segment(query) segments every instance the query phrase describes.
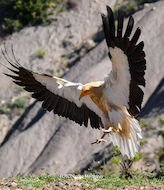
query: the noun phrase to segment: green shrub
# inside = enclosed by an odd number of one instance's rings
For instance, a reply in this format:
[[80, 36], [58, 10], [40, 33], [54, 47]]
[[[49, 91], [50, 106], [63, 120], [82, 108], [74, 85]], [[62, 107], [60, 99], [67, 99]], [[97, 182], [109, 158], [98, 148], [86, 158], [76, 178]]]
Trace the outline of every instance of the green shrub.
[[122, 160], [118, 157], [116, 156], [113, 157], [109, 160], [114, 164], [123, 164]]
[[2, 25], [3, 30], [8, 32], [11, 33], [14, 31], [16, 32], [23, 28], [23, 26], [19, 20], [9, 19], [11, 18], [5, 18], [4, 20], [5, 22], [6, 23]]
[[110, 176], [111, 174], [109, 167], [107, 165], [103, 165], [102, 167], [101, 165], [102, 173], [104, 176]]
[[164, 165], [164, 149], [161, 149], [158, 153], [159, 158], [159, 162], [162, 162]]
[[35, 56], [41, 59], [42, 58], [47, 54], [46, 50], [42, 48], [40, 48], [35, 52]]
[[125, 1], [125, 3], [117, 3], [115, 4], [114, 13], [115, 18], [117, 17], [118, 13], [118, 9], [122, 9], [124, 12], [126, 17], [132, 14], [138, 10], [142, 8], [145, 3], [151, 3], [157, 1], [155, 0], [128, 0], [130, 1]]
[[142, 119], [144, 118], [140, 119], [140, 122], [141, 128], [146, 129], [155, 129], [155, 127], [153, 126], [148, 122], [144, 119]]
[[29, 101], [29, 97], [27, 96], [22, 96], [16, 99], [15, 100], [14, 102], [8, 101], [10, 102], [6, 102], [1, 105], [0, 106], [0, 114], [5, 114], [9, 116], [10, 117], [14, 116], [15, 115], [21, 115], [25, 110], [28, 105]]
[[126, 12], [129, 13], [133, 12], [136, 8], [137, 10], [137, 1], [132, 0], [132, 1], [129, 2], [126, 7]]
[[161, 130], [157, 133], [160, 135], [164, 138], [164, 130]]
[[135, 157], [133, 159], [134, 162], [139, 161], [142, 157], [141, 153], [137, 152], [135, 155]]
[[164, 176], [164, 163], [160, 163], [160, 170], [161, 176]]
[[145, 138], [144, 138], [140, 140], [140, 145], [145, 145], [147, 143], [147, 139]]
[[0, 106], [0, 114], [4, 114], [9, 115], [11, 111], [10, 107], [10, 103], [7, 102], [1, 105]]
[[18, 183], [18, 187], [22, 187], [26, 189], [34, 189], [38, 188], [37, 189], [44, 186], [45, 184], [55, 182], [57, 181], [55, 180], [60, 178], [56, 176], [52, 176], [46, 173], [46, 174], [39, 175], [38, 177], [35, 177], [31, 174], [29, 174], [29, 175], [25, 177], [21, 177], [19, 173], [16, 178], [17, 178]]
[[63, 5], [66, 0], [8, 0], [6, 1], [2, 0], [2, 2], [0, 2], [0, 9], [4, 12], [0, 14], [2, 18], [3, 16], [3, 22], [2, 29], [6, 32], [11, 33], [19, 30], [28, 25], [34, 25], [43, 24], [50, 21], [49, 16], [49, 15], [53, 14], [54, 11], [59, 12], [63, 10]]
[[160, 169], [159, 174], [162, 176], [164, 176], [164, 148], [162, 149], [160, 149], [158, 153], [157, 153], [160, 165]]
[[13, 104], [12, 104], [11, 108], [25, 108], [27, 106], [29, 99], [28, 101], [28, 97], [24, 96], [21, 97], [16, 99], [15, 100]]
[[164, 125], [164, 118], [160, 115], [155, 118], [160, 122], [161, 127], [162, 126]]

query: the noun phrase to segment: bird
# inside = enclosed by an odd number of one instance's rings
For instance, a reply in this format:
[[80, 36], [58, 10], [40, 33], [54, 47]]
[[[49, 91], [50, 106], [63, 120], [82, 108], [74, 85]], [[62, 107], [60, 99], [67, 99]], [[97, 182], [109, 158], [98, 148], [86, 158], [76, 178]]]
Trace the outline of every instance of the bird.
[[13, 82], [22, 87], [27, 91], [31, 93], [32, 97], [39, 101], [43, 102], [42, 107], [50, 112], [69, 119], [85, 127], [90, 126], [95, 129], [102, 130], [102, 137], [91, 144], [96, 144], [107, 141], [103, 138], [107, 135], [109, 140], [116, 146], [119, 148], [122, 155], [132, 159], [139, 150], [140, 142], [142, 138], [142, 134], [140, 125], [136, 117], [140, 112], [144, 94], [141, 86], [145, 87], [145, 78], [146, 62], [143, 41], [137, 43], [141, 33], [141, 29], [137, 28], [131, 38], [130, 36], [133, 30], [134, 22], [133, 16], [129, 17], [126, 27], [123, 34], [125, 13], [121, 10], [118, 10], [117, 21], [117, 28], [112, 9], [108, 6], [106, 6], [107, 12], [106, 14], [101, 14], [104, 34], [108, 50], [108, 54], [112, 64], [112, 70], [104, 76], [104, 80], [100, 81], [95, 81], [85, 84], [78, 82], [72, 82], [62, 78], [45, 74], [41, 74], [32, 71], [22, 66], [16, 57], [12, 47], [12, 57], [8, 55], [6, 48], [2, 48], [2, 55], [7, 61], [10, 67], [6, 66], [9, 72], [4, 74], [13, 79]]

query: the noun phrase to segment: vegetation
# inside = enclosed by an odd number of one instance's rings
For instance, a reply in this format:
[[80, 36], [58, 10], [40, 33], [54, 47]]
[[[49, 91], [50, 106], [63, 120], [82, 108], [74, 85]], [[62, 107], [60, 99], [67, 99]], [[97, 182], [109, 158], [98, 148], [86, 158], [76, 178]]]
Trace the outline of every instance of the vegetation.
[[46, 50], [42, 48], [40, 48], [35, 52], [35, 56], [41, 59], [42, 58], [47, 54]]
[[117, 16], [118, 10], [119, 9], [121, 8], [125, 13], [125, 16], [128, 16], [142, 8], [145, 3], [151, 3], [159, 0], [129, 0], [131, 1], [127, 1], [127, 3], [122, 5], [122, 4], [120, 5], [116, 3], [114, 11], [115, 16]]
[[124, 176], [120, 177], [107, 176], [105, 177], [96, 176], [90, 177], [85, 177], [85, 176], [79, 181], [81, 181], [95, 187], [102, 188], [113, 188], [111, 189], [118, 187], [125, 187], [127, 185], [140, 184], [157, 183], [164, 183], [164, 178], [159, 179], [155, 178], [148, 179], [146, 176], [140, 175], [133, 178], [127, 180]]
[[[51, 22], [52, 20], [50, 17], [50, 15], [59, 13], [67, 9], [73, 8], [77, 5], [67, 0], [14, 0], [1, 0], [0, 3], [0, 21], [2, 24], [2, 30], [4, 34], [8, 33], [12, 33], [18, 31], [24, 27], [26, 26], [33, 25], [38, 25]], [[122, 6], [116, 4], [114, 12], [116, 16], [119, 8], [121, 8], [126, 12], [126, 16], [127, 16], [138, 10], [139, 8], [143, 6], [144, 3], [150, 3], [155, 1], [157, 0], [130, 0], [132, 1], [127, 1], [127, 3]], [[70, 28], [70, 24], [66, 26]]]
[[[157, 153], [159, 165], [160, 165], [160, 170], [158, 174], [160, 176], [164, 176], [164, 148], [160, 148], [158, 153]], [[164, 130], [161, 130], [157, 133], [162, 136], [164, 140]], [[160, 120], [162, 118], [162, 122], [163, 122], [163, 118], [160, 116]], [[163, 123], [161, 124], [163, 125]]]
[[27, 106], [29, 101], [29, 97], [27, 96], [22, 96], [17, 98], [12, 102], [13, 101], [6, 102], [0, 105], [0, 114], [5, 114], [9, 116], [10, 117], [12, 117], [14, 115], [21, 115], [24, 111]]
[[164, 124], [164, 118], [163, 117], [159, 115], [159, 116], [156, 117], [156, 120], [157, 118], [160, 124], [160, 126], [163, 126]]
[[131, 14], [131, 12], [137, 11], [135, 10], [137, 9], [139, 2], [138, 1], [132, 0], [131, 2], [130, 0], [125, 9], [125, 11], [126, 13]]
[[54, 70], [50, 68], [49, 68], [45, 70], [47, 71], [45, 72], [47, 72], [51, 75], [55, 74], [54, 73]]
[[17, 175], [18, 185], [20, 187], [22, 187], [30, 189], [42, 187], [47, 183], [52, 183], [50, 182], [56, 183], [60, 180], [58, 176], [52, 176], [48, 174], [43, 174], [45, 175], [41, 175], [37, 177], [32, 176], [34, 175], [29, 175], [26, 177], [22, 177], [19, 175]]
[[146, 144], [147, 142], [147, 138], [143, 138], [140, 140], [140, 144], [141, 146]]
[[157, 133], [160, 135], [164, 138], [164, 130], [161, 130]]
[[[54, 189], [59, 186], [59, 183], [64, 185], [65, 184], [69, 185], [73, 182], [78, 183], [76, 182], [80, 182], [81, 187], [86, 187], [83, 185], [87, 184], [89, 185], [87, 189], [94, 188], [109, 188], [114, 189], [118, 187], [124, 187], [128, 185], [140, 184], [164, 184], [164, 178], [162, 177], [158, 179], [154, 177], [150, 178], [145, 177], [147, 176], [141, 175], [137, 175], [133, 178], [127, 180], [124, 176], [118, 177], [111, 176], [93, 175], [73, 175], [63, 176], [55, 175], [57, 176], [52, 176], [48, 174], [42, 174], [37, 177], [32, 175], [29, 175], [25, 177], [21, 177], [19, 174], [16, 178], [17, 179], [8, 179], [11, 181], [15, 181], [15, 184], [16, 182], [18, 188], [29, 189], [33, 189], [37, 188], [42, 189]], [[0, 186], [1, 188], [2, 181], [0, 181]], [[3, 183], [6, 184], [6, 181]]]
[[66, 0], [17, 0], [1, 0], [0, 3], [1, 15], [0, 13], [2, 24], [3, 22], [2, 28], [4, 32], [11, 33], [19, 30], [28, 25], [34, 25], [43, 24], [51, 21], [52, 20], [48, 17], [52, 14], [57, 13], [63, 11], [65, 6]]
[[0, 120], [0, 132], [2, 132], [4, 128], [8, 127], [7, 126], [7, 122], [6, 117], [2, 117], [1, 115]]
[[16, 86], [14, 90], [14, 94], [16, 95], [20, 95], [23, 91], [24, 93], [24, 88], [21, 86]]
[[117, 156], [115, 156], [111, 158], [110, 161], [114, 164], [123, 164], [121, 159]]
[[140, 124], [142, 129], [155, 129], [155, 127], [153, 126], [148, 122], [144, 119], [140, 119]]

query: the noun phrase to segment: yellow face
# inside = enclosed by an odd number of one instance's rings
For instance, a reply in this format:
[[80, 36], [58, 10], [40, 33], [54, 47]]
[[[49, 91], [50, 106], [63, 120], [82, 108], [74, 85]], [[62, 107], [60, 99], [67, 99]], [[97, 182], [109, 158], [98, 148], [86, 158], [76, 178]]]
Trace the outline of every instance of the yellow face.
[[79, 99], [79, 100], [83, 97], [87, 95], [91, 94], [90, 88], [86, 87], [84, 87], [81, 92]]
[[82, 90], [80, 95], [79, 100], [83, 97], [87, 95], [90, 95], [94, 93], [94, 89], [95, 89], [101, 86], [103, 82], [99, 81], [97, 82], [93, 82], [86, 84], [84, 88]]

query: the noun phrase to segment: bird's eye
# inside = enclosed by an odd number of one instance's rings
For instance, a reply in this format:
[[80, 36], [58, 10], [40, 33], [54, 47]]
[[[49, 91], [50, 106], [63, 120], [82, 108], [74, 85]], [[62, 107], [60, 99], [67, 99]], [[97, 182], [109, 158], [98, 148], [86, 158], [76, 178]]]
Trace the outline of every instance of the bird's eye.
[[85, 90], [84, 93], [87, 94], [89, 90]]

